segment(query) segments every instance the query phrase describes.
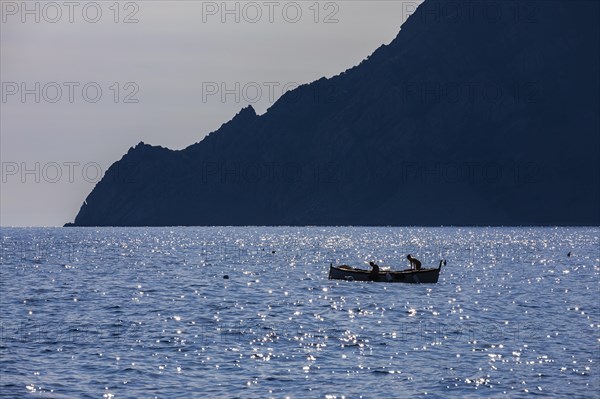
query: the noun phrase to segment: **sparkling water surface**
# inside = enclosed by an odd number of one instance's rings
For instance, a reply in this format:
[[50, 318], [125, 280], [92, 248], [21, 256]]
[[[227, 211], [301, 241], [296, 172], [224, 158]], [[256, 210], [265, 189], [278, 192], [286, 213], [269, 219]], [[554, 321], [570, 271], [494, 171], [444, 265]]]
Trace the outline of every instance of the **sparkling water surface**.
[[[600, 228], [475, 228], [215, 227], [205, 228], [1, 228], [1, 291], [0, 393], [1, 397], [95, 398], [264, 398], [517, 397], [600, 397]], [[390, 268], [406, 268], [408, 252], [431, 268], [446, 258], [438, 284], [424, 285], [347, 282], [327, 279], [329, 263], [366, 267], [370, 259]]]

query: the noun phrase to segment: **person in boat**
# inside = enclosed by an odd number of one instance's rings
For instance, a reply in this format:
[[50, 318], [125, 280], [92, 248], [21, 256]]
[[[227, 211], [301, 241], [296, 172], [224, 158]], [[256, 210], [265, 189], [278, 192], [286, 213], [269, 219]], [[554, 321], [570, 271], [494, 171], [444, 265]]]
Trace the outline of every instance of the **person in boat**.
[[411, 268], [411, 270], [421, 270], [421, 266], [422, 266], [421, 262], [417, 259], [412, 257], [410, 253], [409, 255], [408, 253], [407, 258], [409, 260]]
[[371, 272], [370, 272], [372, 277], [374, 277], [378, 278], [380, 269], [379, 270], [379, 266], [372, 261], [370, 261], [369, 264], [372, 268]]

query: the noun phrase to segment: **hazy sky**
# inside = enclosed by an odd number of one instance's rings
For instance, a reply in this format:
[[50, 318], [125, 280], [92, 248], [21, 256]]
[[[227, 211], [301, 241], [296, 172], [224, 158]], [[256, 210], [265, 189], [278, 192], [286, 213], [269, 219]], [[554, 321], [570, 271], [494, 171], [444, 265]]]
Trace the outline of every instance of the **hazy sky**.
[[389, 43], [397, 34], [402, 23], [421, 1], [207, 1], [144, 1], [50, 2], [1, 0], [0, 55], [0, 79], [2, 86], [0, 125], [0, 154], [2, 166], [0, 226], [57, 226], [73, 220], [85, 198], [106, 169], [140, 141], [180, 150], [200, 140], [250, 103], [261, 114], [288, 88], [337, 74], [357, 64], [381, 45]]

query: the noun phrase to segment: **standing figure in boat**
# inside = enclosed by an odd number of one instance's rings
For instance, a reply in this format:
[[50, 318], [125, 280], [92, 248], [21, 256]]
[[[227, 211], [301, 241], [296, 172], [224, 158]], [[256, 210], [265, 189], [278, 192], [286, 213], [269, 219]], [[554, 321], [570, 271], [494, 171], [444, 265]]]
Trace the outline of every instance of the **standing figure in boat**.
[[411, 269], [414, 270], [421, 270], [421, 266], [422, 266], [421, 262], [417, 259], [412, 257], [410, 253], [409, 255], [408, 253], [407, 258], [409, 260]]

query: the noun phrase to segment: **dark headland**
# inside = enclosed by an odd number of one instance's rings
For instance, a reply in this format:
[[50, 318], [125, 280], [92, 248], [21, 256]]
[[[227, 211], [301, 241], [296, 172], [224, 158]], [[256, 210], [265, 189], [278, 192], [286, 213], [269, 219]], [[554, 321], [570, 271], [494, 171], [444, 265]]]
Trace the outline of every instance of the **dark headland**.
[[322, 78], [285, 94], [261, 117], [248, 107], [203, 140], [180, 151], [139, 143], [112, 165], [87, 198], [71, 226], [264, 225], [600, 225], [599, 1], [482, 2], [426, 0], [402, 26], [399, 35], [388, 45], [382, 46], [357, 66], [329, 79]]

